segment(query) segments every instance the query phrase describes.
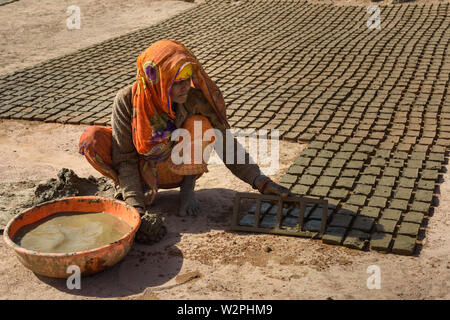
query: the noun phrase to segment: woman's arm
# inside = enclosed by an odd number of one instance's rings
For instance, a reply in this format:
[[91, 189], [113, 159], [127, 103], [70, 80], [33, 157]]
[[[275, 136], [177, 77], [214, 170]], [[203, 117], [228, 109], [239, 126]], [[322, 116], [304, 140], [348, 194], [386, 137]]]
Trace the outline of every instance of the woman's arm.
[[139, 168], [139, 160], [137, 152], [132, 141], [131, 120], [132, 107], [131, 100], [131, 86], [119, 91], [115, 98], [112, 113], [112, 159], [113, 165], [118, 174], [119, 183], [123, 193], [124, 200], [129, 204], [133, 206], [145, 208], [144, 199], [144, 195], [141, 182]]

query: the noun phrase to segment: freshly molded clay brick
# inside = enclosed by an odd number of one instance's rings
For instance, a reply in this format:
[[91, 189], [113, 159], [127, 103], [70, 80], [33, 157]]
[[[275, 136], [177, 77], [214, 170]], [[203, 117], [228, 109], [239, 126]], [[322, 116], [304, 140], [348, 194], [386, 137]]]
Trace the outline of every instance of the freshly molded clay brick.
[[406, 200], [393, 199], [390, 203], [389, 208], [396, 209], [405, 210], [407, 209], [408, 201]]
[[329, 226], [326, 230], [322, 238], [323, 243], [336, 245], [340, 245], [342, 243], [346, 230], [345, 228], [337, 227], [333, 227]]
[[310, 186], [314, 184], [317, 179], [317, 177], [310, 175], [302, 175], [299, 181], [299, 184], [308, 185]]
[[358, 206], [356, 206], [345, 203], [344, 206], [343, 204], [339, 213], [346, 214], [356, 215], [358, 211]]
[[388, 233], [384, 233], [379, 232], [372, 234], [372, 236], [370, 242], [370, 248], [374, 250], [381, 251], [387, 251], [389, 250], [389, 246], [392, 239], [392, 235]]
[[386, 167], [383, 174], [386, 176], [390, 176], [397, 177], [399, 176], [400, 169], [399, 168], [387, 167]]
[[437, 170], [432, 170], [426, 169], [424, 170], [423, 170], [421, 178], [424, 179], [428, 180], [432, 180], [435, 181], [438, 177], [439, 171]]
[[408, 235], [413, 236], [417, 236], [420, 226], [419, 224], [407, 222], [402, 222], [399, 229], [398, 234]]
[[244, 226], [253, 226], [254, 224], [254, 220], [255, 216], [252, 214], [247, 214], [240, 220], [239, 225]]
[[363, 216], [357, 216], [352, 226], [352, 229], [355, 229], [360, 230], [365, 232], [369, 232], [371, 230], [374, 223], [374, 219], [369, 217]]
[[419, 173], [419, 169], [417, 168], [404, 168], [402, 174], [402, 176], [408, 178], [412, 178], [416, 179], [418, 177]]
[[321, 177], [320, 177], [318, 182], [317, 183], [318, 186], [322, 186], [331, 187], [336, 179], [336, 177], [323, 176]]
[[410, 188], [414, 188], [414, 185], [415, 179], [411, 179], [402, 177], [399, 180], [399, 187]]
[[328, 193], [330, 189], [329, 187], [327, 187], [317, 186], [313, 188], [311, 192], [311, 195], [317, 195], [315, 196], [325, 197]]
[[429, 202], [424, 202], [414, 201], [412, 205], [411, 204], [411, 209], [412, 211], [416, 211], [424, 213], [428, 213], [431, 205]]
[[363, 250], [370, 237], [371, 236], [367, 233], [357, 230], [351, 230], [344, 241], [343, 245], [347, 247], [356, 249]]
[[324, 171], [323, 175], [328, 176], [338, 177], [340, 175], [341, 169], [342, 168], [328, 168]]
[[404, 235], [398, 235], [395, 241], [394, 240], [394, 245], [392, 251], [393, 253], [400, 254], [409, 255], [413, 254], [416, 246], [416, 239], [417, 238]]
[[373, 207], [385, 208], [386, 206], [387, 198], [374, 196], [370, 199], [368, 206]]
[[352, 188], [355, 180], [354, 178], [341, 178], [337, 181], [336, 186], [338, 187], [342, 187], [350, 189]]
[[394, 233], [396, 225], [397, 225], [397, 220], [381, 219], [375, 225], [375, 230], [376, 232], [389, 233]]
[[397, 199], [408, 200], [411, 198], [412, 190], [411, 188], [407, 188], [399, 187], [397, 191], [395, 192], [394, 197], [395, 198]]
[[420, 212], [408, 211], [403, 218], [403, 222], [409, 222], [416, 223], [420, 225], [422, 222], [424, 218], [424, 214]]
[[342, 199], [346, 197], [349, 192], [348, 190], [344, 189], [333, 188], [330, 193], [329, 196], [329, 197], [333, 198], [337, 198]]
[[360, 206], [363, 206], [367, 198], [363, 195], [351, 195], [349, 199], [347, 201], [348, 205], [349, 204]]
[[375, 196], [381, 196], [379, 197], [389, 198], [391, 195], [392, 191], [392, 187], [384, 186], [377, 186], [374, 193]]
[[295, 175], [300, 175], [304, 172], [305, 168], [305, 167], [297, 165], [294, 165], [289, 168], [288, 173]]
[[313, 166], [306, 168], [306, 173], [307, 175], [320, 176], [323, 169], [322, 167], [311, 167]]
[[321, 225], [321, 221], [319, 220], [310, 220], [306, 222], [304, 226], [304, 229], [308, 231], [320, 231]]
[[283, 176], [280, 181], [282, 183], [287, 183], [294, 184], [297, 180], [298, 177], [294, 175], [288, 174], [287, 174]]
[[381, 210], [380, 208], [372, 207], [363, 207], [360, 213], [361, 216], [365, 216], [373, 218], [377, 218], [378, 217]]
[[433, 198], [433, 191], [428, 190], [424, 190], [418, 189], [416, 192], [414, 199], [417, 201], [430, 202]]
[[373, 167], [369, 166], [368, 168], [367, 166], [363, 173], [365, 175], [373, 175], [378, 176], [380, 174], [381, 170], [381, 168], [379, 167]]
[[335, 214], [332, 218], [331, 223], [330, 221], [329, 226], [334, 227], [342, 227], [347, 228], [350, 224], [354, 216], [350, 215], [340, 214]]
[[354, 194], [362, 194], [367, 195], [371, 192], [372, 188], [372, 186], [371, 185], [357, 184], [356, 188], [354, 190]]
[[385, 209], [382, 214], [381, 218], [385, 219], [398, 220], [399, 220], [401, 215], [401, 211], [400, 210], [390, 209]]
[[383, 176], [380, 180], [378, 184], [384, 186], [388, 186], [393, 187], [395, 183], [395, 177], [393, 177]]
[[434, 190], [435, 188], [435, 182], [431, 180], [426, 180], [420, 179], [418, 183], [418, 188], [423, 189], [430, 190]]
[[307, 194], [307, 193], [310, 188], [309, 186], [301, 185], [296, 185], [291, 189], [292, 193], [300, 195], [304, 195]]
[[374, 185], [376, 180], [376, 176], [370, 175], [362, 175], [358, 181], [358, 183], [363, 184], [370, 185]]

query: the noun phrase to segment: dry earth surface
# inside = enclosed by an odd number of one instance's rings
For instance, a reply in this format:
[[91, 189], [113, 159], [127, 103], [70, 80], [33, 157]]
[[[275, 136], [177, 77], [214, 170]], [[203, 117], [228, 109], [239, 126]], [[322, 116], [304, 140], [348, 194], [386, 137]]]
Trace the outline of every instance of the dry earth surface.
[[[432, 299], [450, 299], [450, 255], [450, 220], [447, 209], [450, 204], [450, 172], [445, 173], [441, 189], [440, 203], [429, 222], [419, 256], [403, 256], [360, 251], [327, 245], [317, 241], [299, 238], [247, 233], [235, 233], [228, 231], [235, 192], [253, 191], [251, 187], [236, 178], [222, 165], [212, 165], [209, 173], [202, 177], [196, 187], [198, 197], [202, 205], [202, 214], [194, 218], [177, 218], [177, 190], [163, 191], [158, 195], [154, 210], [165, 216], [169, 232], [162, 242], [152, 246], [135, 244], [127, 257], [114, 267], [102, 273], [82, 279], [82, 290], [68, 290], [65, 281], [40, 277], [23, 267], [4, 242], [0, 242], [0, 299], [90, 299], [94, 298], [153, 299]], [[5, 22], [0, 28], [0, 74], [10, 72], [152, 24], [195, 5], [181, 1], [146, 1], [142, 0], [122, 1], [75, 1], [82, 9], [82, 30], [70, 31], [65, 27], [66, 9], [73, 1], [21, 1], [0, 7], [0, 19]], [[78, 140], [84, 126], [6, 120], [0, 120], [0, 145], [2, 152], [0, 164], [0, 194], [14, 195], [8, 197], [0, 196], [0, 210], [10, 210], [18, 205], [36, 182], [54, 178], [62, 167], [73, 169], [81, 177], [100, 176], [77, 151]], [[306, 145], [280, 142], [280, 171], [272, 177], [277, 182]], [[367, 267], [375, 264], [381, 269], [381, 290], [367, 289]], [[335, 1], [340, 5], [367, 5], [369, 1]]]

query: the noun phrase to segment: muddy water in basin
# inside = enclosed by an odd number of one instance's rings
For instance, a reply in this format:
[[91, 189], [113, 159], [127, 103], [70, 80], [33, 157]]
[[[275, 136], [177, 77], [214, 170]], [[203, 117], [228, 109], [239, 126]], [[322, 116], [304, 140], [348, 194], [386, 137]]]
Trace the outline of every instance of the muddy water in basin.
[[111, 214], [103, 212], [95, 213], [63, 212], [65, 213], [58, 213], [22, 228], [15, 235], [13, 241], [20, 246], [27, 249], [48, 253], [66, 253], [87, 250], [96, 248], [117, 241], [133, 229], [121, 219]]

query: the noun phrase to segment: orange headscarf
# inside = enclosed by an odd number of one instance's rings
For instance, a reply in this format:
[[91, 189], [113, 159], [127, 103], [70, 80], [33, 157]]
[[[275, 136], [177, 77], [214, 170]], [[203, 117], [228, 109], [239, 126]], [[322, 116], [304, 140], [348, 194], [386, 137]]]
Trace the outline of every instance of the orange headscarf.
[[132, 101], [133, 107], [132, 130], [133, 142], [138, 153], [146, 155], [150, 152], [155, 145], [161, 143], [153, 129], [150, 123], [150, 119], [156, 115], [167, 114], [169, 119], [175, 119], [175, 113], [172, 109], [172, 105], [170, 97], [170, 89], [179, 72], [187, 65], [191, 64], [193, 68], [193, 74], [191, 78], [191, 87], [200, 89], [207, 100], [225, 126], [230, 127], [226, 118], [226, 109], [224, 99], [220, 91], [212, 80], [207, 75], [194, 55], [184, 46], [180, 42], [169, 40], [163, 40], [155, 43], [139, 55], [137, 62], [137, 79], [132, 88]]

